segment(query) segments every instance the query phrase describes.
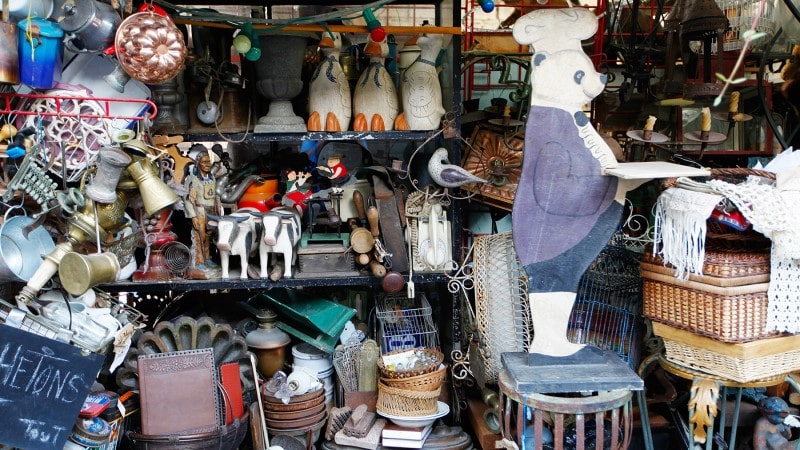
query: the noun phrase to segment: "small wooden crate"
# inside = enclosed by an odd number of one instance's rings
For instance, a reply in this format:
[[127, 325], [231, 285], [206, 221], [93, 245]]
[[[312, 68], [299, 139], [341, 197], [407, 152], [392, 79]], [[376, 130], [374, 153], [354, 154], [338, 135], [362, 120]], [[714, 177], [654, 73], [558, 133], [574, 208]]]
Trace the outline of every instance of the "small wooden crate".
[[768, 311], [768, 282], [738, 286], [719, 286], [698, 281], [706, 281], [706, 277], [695, 277], [685, 281], [677, 279], [668, 271], [672, 269], [642, 263], [643, 297], [643, 315], [654, 321], [670, 325], [724, 342], [746, 342], [769, 336], [765, 329]]
[[800, 369], [800, 335], [767, 338], [745, 343], [725, 343], [662, 324], [654, 322], [653, 327], [654, 334], [661, 337], [664, 341], [667, 359], [679, 365], [741, 383], [774, 378]]
[[297, 250], [298, 262], [298, 269], [296, 275], [298, 278], [321, 277], [340, 277], [357, 276], [358, 272], [355, 267], [353, 255], [351, 251], [347, 251], [345, 247], [339, 244], [310, 244], [305, 248], [299, 246]]

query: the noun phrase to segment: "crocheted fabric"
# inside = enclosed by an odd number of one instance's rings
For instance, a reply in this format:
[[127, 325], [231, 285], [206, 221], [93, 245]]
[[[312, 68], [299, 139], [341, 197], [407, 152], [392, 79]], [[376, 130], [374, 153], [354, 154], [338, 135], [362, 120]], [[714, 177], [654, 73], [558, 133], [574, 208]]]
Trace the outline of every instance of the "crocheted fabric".
[[771, 184], [760, 184], [753, 182], [734, 184], [712, 179], [707, 184], [730, 199], [753, 225], [754, 229], [772, 240], [771, 255], [770, 285], [768, 291], [769, 304], [766, 331], [774, 331], [794, 333], [800, 333], [800, 229], [792, 217], [797, 217], [797, 212], [800, 207], [800, 191], [792, 190], [782, 190]]
[[654, 255], [660, 254], [665, 264], [672, 264], [676, 271], [675, 276], [681, 279], [687, 279], [690, 273], [701, 275], [705, 257], [706, 221], [714, 208], [722, 199], [721, 195], [712, 194], [677, 188], [669, 188], [659, 196], [656, 206], [654, 226], [655, 236]]

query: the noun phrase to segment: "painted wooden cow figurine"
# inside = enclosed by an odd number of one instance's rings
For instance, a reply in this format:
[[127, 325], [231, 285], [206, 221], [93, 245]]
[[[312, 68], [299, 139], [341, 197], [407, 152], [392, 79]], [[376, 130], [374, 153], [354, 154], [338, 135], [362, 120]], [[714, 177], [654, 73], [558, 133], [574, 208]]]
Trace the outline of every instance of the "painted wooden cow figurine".
[[248, 258], [255, 253], [258, 237], [258, 220], [251, 213], [259, 211], [254, 208], [242, 208], [231, 214], [224, 216], [208, 215], [212, 227], [216, 221], [217, 235], [216, 245], [220, 252], [222, 272], [221, 278], [229, 279], [229, 259], [231, 255], [240, 256], [241, 266], [241, 279], [247, 279]]
[[268, 260], [270, 254], [281, 253], [284, 259], [284, 270], [283, 277], [291, 277], [296, 257], [295, 248], [301, 237], [301, 217], [296, 209], [288, 206], [282, 206], [273, 209], [266, 213], [256, 214], [261, 218], [263, 229], [259, 245], [260, 267], [260, 278], [268, 278]]

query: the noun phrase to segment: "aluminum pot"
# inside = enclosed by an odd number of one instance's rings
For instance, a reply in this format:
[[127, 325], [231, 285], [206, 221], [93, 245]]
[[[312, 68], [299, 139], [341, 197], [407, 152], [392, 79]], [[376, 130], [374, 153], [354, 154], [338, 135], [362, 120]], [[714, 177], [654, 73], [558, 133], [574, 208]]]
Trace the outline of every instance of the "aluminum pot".
[[26, 282], [32, 277], [43, 261], [43, 256], [49, 254], [55, 247], [53, 239], [47, 231], [40, 226], [33, 229], [25, 237], [25, 228], [32, 224], [34, 220], [26, 216], [7, 217], [0, 227], [0, 281], [7, 282]]

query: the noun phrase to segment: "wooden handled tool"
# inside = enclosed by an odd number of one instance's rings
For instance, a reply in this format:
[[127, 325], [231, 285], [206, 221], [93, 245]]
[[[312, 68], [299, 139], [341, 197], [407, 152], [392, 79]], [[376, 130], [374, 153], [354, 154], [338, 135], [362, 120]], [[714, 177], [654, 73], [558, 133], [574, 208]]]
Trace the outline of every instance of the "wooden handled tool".
[[387, 274], [387, 269], [380, 263], [373, 259], [374, 260], [370, 260], [370, 261], [368, 266], [373, 276], [382, 278]]
[[357, 190], [354, 190], [353, 195], [353, 202], [356, 209], [357, 214], [361, 222], [361, 225], [364, 225], [366, 222], [366, 216], [363, 196], [361, 192]]
[[376, 206], [370, 206], [366, 212], [367, 218], [369, 223], [370, 231], [373, 237], [377, 238], [380, 234], [379, 223], [379, 212]]

